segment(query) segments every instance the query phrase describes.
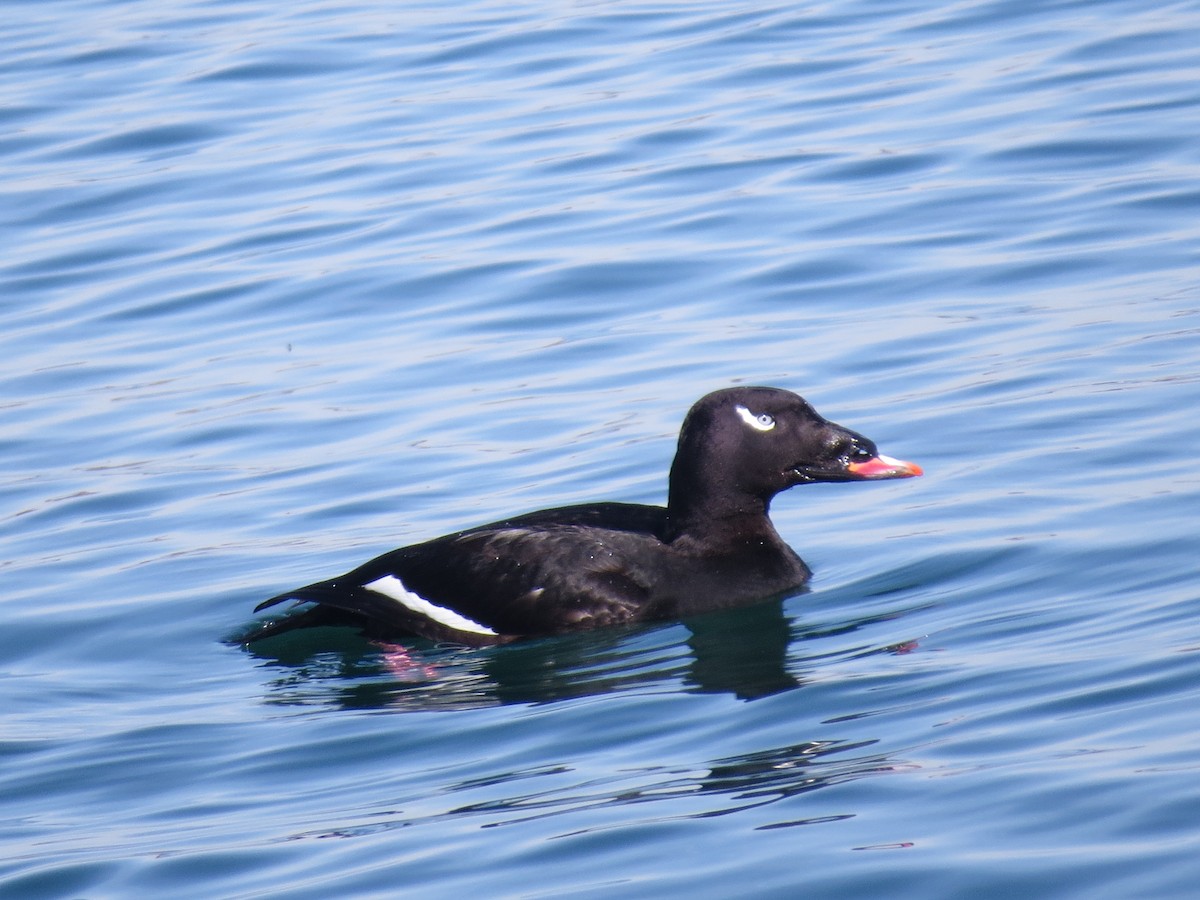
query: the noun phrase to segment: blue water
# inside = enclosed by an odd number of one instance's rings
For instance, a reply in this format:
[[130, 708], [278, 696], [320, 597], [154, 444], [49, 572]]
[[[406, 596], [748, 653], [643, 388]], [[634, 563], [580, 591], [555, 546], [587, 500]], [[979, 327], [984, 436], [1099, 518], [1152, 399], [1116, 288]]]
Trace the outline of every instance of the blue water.
[[[1194, 897], [1200, 810], [1200, 4], [1189, 2], [732, 3], [457, 3], [50, 0], [6, 3], [0, 48], [0, 895], [7, 897], [630, 897]], [[927, 469], [922, 480], [801, 487], [775, 501], [775, 524], [817, 572], [811, 591], [783, 602], [698, 619], [478, 650], [413, 646], [407, 658], [335, 629], [248, 649], [237, 644], [261, 598], [344, 570], [391, 547], [516, 512], [591, 499], [660, 503], [679, 420], [700, 394], [733, 383], [768, 383], [802, 392], [824, 413]]]

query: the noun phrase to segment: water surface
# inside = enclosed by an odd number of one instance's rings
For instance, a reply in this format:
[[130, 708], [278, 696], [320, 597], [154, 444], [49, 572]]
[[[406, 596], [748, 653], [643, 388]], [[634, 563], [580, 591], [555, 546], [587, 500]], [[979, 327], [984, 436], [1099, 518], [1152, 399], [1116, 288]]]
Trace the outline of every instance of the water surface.
[[[738, 4], [433, 4], [59, 1], [12, 4], [0, 44], [0, 559], [5, 587], [0, 607], [0, 893], [17, 897], [626, 896], [1189, 897], [1198, 875], [1200, 608], [1196, 528], [1200, 321], [1200, 7], [1195, 3]], [[927, 468], [919, 481], [801, 487], [775, 501], [775, 524], [817, 572], [810, 591], [786, 601], [690, 620], [473, 651], [416, 644], [403, 652], [329, 629], [250, 649], [236, 645], [259, 599], [344, 570], [390, 547], [532, 508], [601, 499], [660, 503], [680, 418], [701, 393], [734, 383], [768, 383], [802, 392], [824, 413]]]

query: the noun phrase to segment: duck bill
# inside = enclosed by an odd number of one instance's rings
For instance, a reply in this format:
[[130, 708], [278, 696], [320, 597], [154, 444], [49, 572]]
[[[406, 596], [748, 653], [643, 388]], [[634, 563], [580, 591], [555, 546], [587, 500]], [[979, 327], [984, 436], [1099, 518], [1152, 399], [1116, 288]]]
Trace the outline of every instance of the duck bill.
[[846, 469], [853, 477], [868, 480], [874, 480], [903, 478], [919, 476], [923, 474], [923, 469], [917, 464], [892, 458], [880, 453], [879, 455], [863, 462], [851, 462], [847, 464]]

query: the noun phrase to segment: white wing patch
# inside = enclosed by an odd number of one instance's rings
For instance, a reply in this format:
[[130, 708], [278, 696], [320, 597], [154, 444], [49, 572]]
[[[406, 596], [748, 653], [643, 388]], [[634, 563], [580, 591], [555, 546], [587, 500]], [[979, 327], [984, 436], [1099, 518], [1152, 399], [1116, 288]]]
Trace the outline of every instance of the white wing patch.
[[775, 427], [775, 421], [773, 417], [765, 413], [758, 415], [754, 415], [746, 406], [738, 405], [736, 410], [741, 419], [748, 425], [755, 430], [763, 432], [771, 430]]
[[410, 611], [426, 617], [442, 625], [460, 631], [484, 635], [497, 635], [497, 632], [450, 609], [438, 606], [407, 589], [399, 578], [392, 575], [386, 575], [363, 586], [367, 589], [383, 595], [399, 603]]

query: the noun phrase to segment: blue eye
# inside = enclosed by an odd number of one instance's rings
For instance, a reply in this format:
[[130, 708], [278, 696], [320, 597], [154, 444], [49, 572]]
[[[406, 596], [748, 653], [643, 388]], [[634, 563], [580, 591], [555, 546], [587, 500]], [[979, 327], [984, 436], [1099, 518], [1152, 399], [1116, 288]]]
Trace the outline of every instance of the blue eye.
[[764, 432], [773, 429], [776, 423], [774, 417], [769, 414], [763, 413], [757, 415], [751, 412], [748, 408], [739, 405], [735, 408], [742, 421], [755, 430]]

